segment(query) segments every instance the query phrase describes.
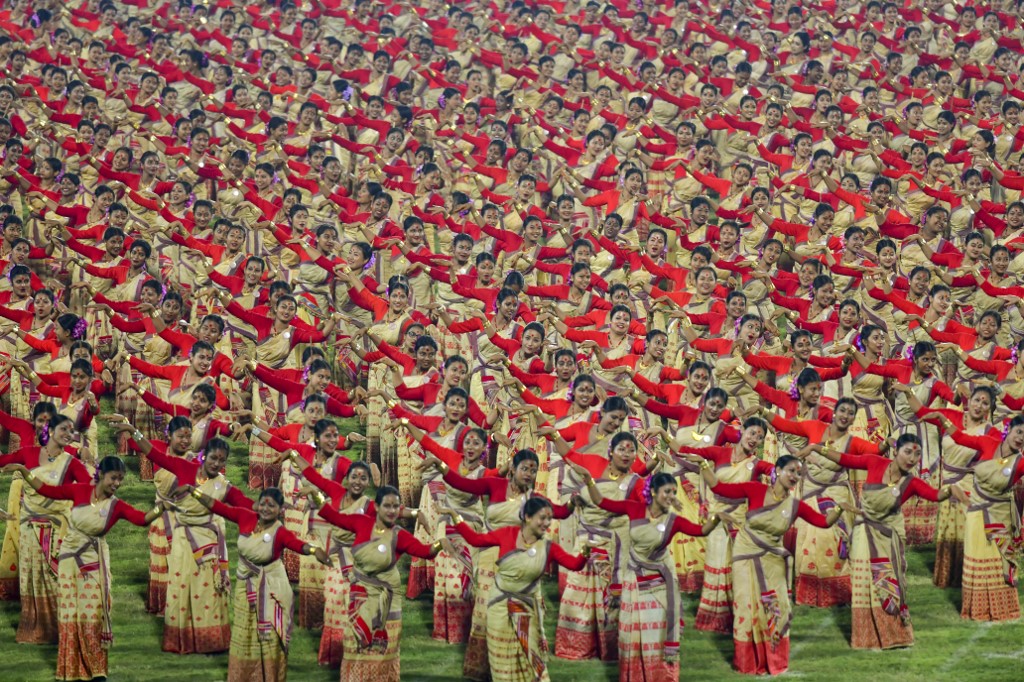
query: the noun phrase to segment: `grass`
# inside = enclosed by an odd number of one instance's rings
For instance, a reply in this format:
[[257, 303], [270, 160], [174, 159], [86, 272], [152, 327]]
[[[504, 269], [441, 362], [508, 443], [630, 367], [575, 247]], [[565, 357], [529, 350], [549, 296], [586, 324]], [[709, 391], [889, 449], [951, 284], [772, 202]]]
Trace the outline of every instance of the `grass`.
[[[849, 648], [850, 609], [821, 610], [797, 606], [792, 628], [790, 672], [783, 677], [880, 682], [939, 680], [1007, 682], [1024, 680], [1024, 623], [993, 625], [960, 621], [958, 589], [939, 590], [931, 585], [932, 549], [920, 547], [909, 552], [910, 606], [916, 633], [916, 645], [911, 649], [886, 652], [858, 652]], [[161, 652], [162, 621], [144, 612], [144, 600], [148, 578], [148, 552], [145, 530], [121, 522], [108, 539], [113, 570], [113, 614], [114, 642], [109, 656], [112, 681], [212, 681], [226, 678], [227, 656], [179, 656]], [[402, 643], [402, 680], [419, 681], [461, 680], [462, 649], [431, 640], [432, 607], [429, 595], [405, 604]], [[15, 602], [0, 603], [0, 680], [7, 682], [40, 682], [53, 679], [57, 647], [14, 644], [19, 608]], [[687, 627], [683, 633], [681, 678], [689, 681], [749, 679], [731, 672], [732, 641], [729, 637], [709, 635]], [[316, 666], [319, 633], [294, 629], [289, 660], [291, 680], [336, 682], [339, 673]], [[619, 679], [615, 664], [565, 661], [549, 656], [549, 675], [554, 682], [600, 682]], [[144, 510], [153, 503], [152, 486], [137, 479], [137, 460], [128, 459], [130, 473], [118, 496]], [[557, 602], [557, 582], [546, 581], [548, 643], [553, 644]], [[241, 485], [245, 478], [244, 447], [237, 445], [228, 468], [228, 479]], [[697, 599], [684, 596], [687, 625], [693, 622]], [[229, 546], [234, 574], [236, 528], [229, 523]], [[6, 500], [10, 477], [0, 479], [0, 500]], [[108, 449], [113, 441], [100, 425]], [[343, 430], [356, 428], [353, 420]]]

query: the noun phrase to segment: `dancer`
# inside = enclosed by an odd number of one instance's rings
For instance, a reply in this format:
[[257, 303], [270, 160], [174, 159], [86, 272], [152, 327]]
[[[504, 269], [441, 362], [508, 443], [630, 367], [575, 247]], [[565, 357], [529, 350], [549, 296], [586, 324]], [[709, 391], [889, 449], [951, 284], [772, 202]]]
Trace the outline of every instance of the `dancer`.
[[885, 649], [913, 646], [914, 640], [907, 599], [905, 542], [900, 532], [902, 524], [900, 510], [904, 501], [918, 495], [935, 503], [947, 499], [954, 493], [963, 504], [967, 498], [957, 486], [945, 486], [938, 491], [912, 474], [920, 463], [921, 445], [915, 434], [903, 434], [895, 442], [892, 460], [876, 455], [851, 455], [820, 446], [812, 446], [812, 450], [846, 468], [866, 470], [867, 476], [860, 502], [862, 511], [855, 522], [850, 558], [853, 599], [852, 605], [853, 615], [851, 646], [857, 649]]
[[123, 519], [137, 526], [146, 526], [164, 512], [162, 503], [145, 513], [115, 497], [124, 480], [126, 467], [119, 457], [107, 456], [98, 462], [95, 482], [51, 485], [38, 478], [23, 464], [11, 464], [3, 468], [8, 473], [20, 473], [29, 486], [46, 498], [72, 501], [68, 529], [62, 541], [58, 577], [60, 588], [58, 608], [59, 636], [56, 675], [57, 680], [87, 680], [108, 676], [108, 651], [113, 639], [111, 624], [112, 595], [110, 562], [106, 536], [118, 520]]
[[551, 503], [543, 497], [535, 496], [526, 500], [522, 507], [520, 524], [505, 527], [485, 533], [477, 533], [457, 514], [448, 509], [457, 529], [466, 541], [477, 547], [497, 547], [498, 551], [493, 591], [487, 610], [487, 644], [490, 675], [493, 682], [524, 682], [528, 680], [549, 681], [546, 663], [547, 645], [543, 632], [544, 607], [540, 587], [542, 575], [548, 567], [555, 563], [571, 571], [581, 570], [588, 562], [590, 551], [586, 546], [580, 555], [572, 555], [546, 537], [553, 516]]
[[824, 515], [802, 501], [794, 493], [803, 475], [801, 460], [784, 454], [775, 464], [770, 485], [758, 482], [720, 483], [710, 461], [704, 459], [700, 464], [703, 478], [715, 493], [727, 498], [747, 500], [746, 521], [739, 530], [733, 549], [733, 591], [736, 610], [733, 616], [734, 668], [744, 674], [782, 674], [789, 666], [789, 632], [792, 616], [788, 585], [788, 551], [782, 546], [782, 537], [798, 518], [820, 528], [832, 527], [845, 511], [854, 511], [852, 505], [837, 506]]
[[384, 682], [400, 682], [400, 640], [402, 632], [402, 599], [397, 561], [403, 553], [431, 559], [442, 549], [440, 540], [429, 546], [419, 542], [408, 532], [395, 526], [401, 509], [400, 493], [394, 487], [385, 485], [377, 490], [375, 499], [376, 515], [356, 514], [342, 514], [325, 505], [323, 497], [317, 498], [320, 516], [336, 526], [355, 534], [352, 546], [353, 571], [350, 586], [350, 616], [352, 620], [346, 630], [341, 680], [380, 680]]
[[228, 665], [228, 682], [240, 682], [256, 679], [278, 682], [287, 680], [287, 655], [291, 632], [293, 599], [281, 558], [284, 547], [303, 555], [314, 555], [325, 566], [330, 563], [325, 550], [303, 542], [284, 527], [281, 520], [284, 503], [283, 495], [275, 488], [268, 488], [260, 494], [254, 510], [230, 505], [206, 495], [201, 489], [191, 486], [183, 486], [195, 500], [214, 513], [238, 525], [238, 563], [233, 604], [234, 621], [232, 626]]
[[656, 682], [672, 682], [679, 679], [679, 654], [683, 623], [674, 562], [668, 550], [673, 537], [679, 533], [706, 536], [719, 524], [720, 516], [714, 516], [699, 526], [674, 513], [678, 483], [670, 474], [659, 472], [645, 479], [642, 493], [645, 500], [617, 500], [604, 497], [589, 471], [579, 465], [570, 463], [577, 474], [584, 477], [590, 497], [605, 511], [629, 518], [629, 556], [623, 581], [622, 604], [618, 620], [619, 682], [645, 681]]

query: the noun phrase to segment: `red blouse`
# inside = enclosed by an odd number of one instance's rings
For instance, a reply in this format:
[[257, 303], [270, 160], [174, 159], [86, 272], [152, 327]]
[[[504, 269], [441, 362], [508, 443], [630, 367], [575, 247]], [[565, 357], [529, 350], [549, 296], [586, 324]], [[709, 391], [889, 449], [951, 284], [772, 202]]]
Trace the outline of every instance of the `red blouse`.
[[[882, 484], [885, 472], [892, 460], [876, 455], [853, 455], [843, 453], [840, 458], [839, 465], [848, 468], [864, 470], [868, 471], [866, 483], [877, 484]], [[905, 489], [901, 502], [905, 502], [915, 495], [932, 502], [938, 502], [938, 491], [917, 477], [911, 477], [910, 483]]]
[[[769, 486], [760, 482], [730, 483], [720, 483], [711, 489], [714, 493], [730, 499], [747, 499], [749, 503], [748, 513], [764, 507], [764, 502], [769, 490]], [[828, 528], [827, 521], [825, 516], [801, 500], [798, 505], [797, 516], [812, 525], [822, 528]]]
[[[43, 484], [38, 490], [39, 494], [52, 499], [72, 500], [75, 507], [92, 504], [92, 497], [95, 486], [92, 482], [57, 485], [57, 486]], [[119, 499], [115, 499], [102, 534], [107, 533], [119, 519], [124, 519], [136, 526], [147, 526], [145, 519], [146, 513]]]
[[[214, 499], [211, 510], [216, 514], [237, 524], [241, 535], [251, 535], [256, 529], [259, 518], [258, 514], [253, 510], [229, 505]], [[272, 562], [280, 559], [284, 549], [289, 549], [301, 555], [306, 544], [293, 533], [280, 524], [273, 538]]]
[[[648, 505], [644, 502], [629, 499], [620, 501], [607, 498], [603, 498], [598, 505], [600, 508], [613, 514], [627, 516], [631, 521], [645, 519]], [[674, 519], [669, 536], [669, 540], [677, 534], [681, 533], [692, 536], [703, 536], [703, 527], [677, 515]]]
[[[181, 457], [170, 456], [154, 448], [148, 455], [149, 459], [160, 467], [173, 473], [179, 485], [197, 485], [197, 475], [202, 466], [198, 460], [187, 460]], [[229, 505], [250, 509], [254, 507], [254, 502], [249, 498], [237, 487], [227, 484], [228, 489], [224, 498]]]
[[[443, 478], [446, 483], [461, 491], [480, 496], [488, 496], [490, 504], [499, 503], [507, 501], [510, 483], [510, 479], [494, 476], [486, 476], [479, 479], [470, 479], [460, 475], [450, 468]], [[552, 506], [554, 519], [564, 519], [570, 516], [571, 510], [568, 506], [556, 504], [548, 500]], [[531, 494], [530, 497], [536, 497], [548, 499], [541, 495]]]
[[[455, 526], [467, 543], [475, 547], [489, 547], [498, 546], [500, 558], [518, 549], [518, 539], [521, 533], [521, 526], [509, 526], [485, 533], [478, 533], [470, 526], [464, 522]], [[551, 542], [548, 565], [557, 564], [571, 571], [581, 570], [587, 564], [587, 558], [582, 555], [574, 555], [567, 552], [557, 543]]]
[[[353, 546], [373, 540], [373, 530], [376, 523], [376, 516], [371, 516], [364, 514], [343, 514], [330, 507], [324, 507], [319, 510], [320, 516], [332, 524], [355, 534]], [[434, 557], [434, 553], [431, 547], [417, 540], [411, 533], [395, 526], [394, 530], [397, 534], [397, 551], [398, 555], [406, 553], [419, 558], [430, 559]]]

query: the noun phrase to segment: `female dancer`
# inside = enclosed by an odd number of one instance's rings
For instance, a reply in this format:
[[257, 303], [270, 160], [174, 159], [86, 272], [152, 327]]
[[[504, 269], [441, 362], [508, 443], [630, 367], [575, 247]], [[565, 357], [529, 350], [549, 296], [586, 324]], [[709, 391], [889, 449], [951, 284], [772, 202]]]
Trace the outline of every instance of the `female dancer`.
[[416, 540], [414, 536], [395, 525], [401, 510], [400, 494], [394, 487], [385, 485], [378, 489], [375, 500], [376, 515], [356, 514], [343, 514], [326, 505], [323, 496], [317, 496], [321, 516], [334, 525], [355, 534], [352, 548], [353, 570], [350, 588], [350, 622], [345, 634], [341, 680], [378, 680], [382, 682], [400, 682], [400, 639], [402, 632], [402, 599], [397, 561], [403, 553], [427, 559], [435, 557], [441, 548], [440, 540], [428, 546]]
[[[446, 535], [450, 544], [458, 553], [454, 556], [444, 548], [435, 559], [433, 638], [455, 644], [463, 643], [468, 639], [473, 607], [472, 585], [473, 579], [473, 551], [455, 532]], [[438, 458], [461, 475], [473, 479], [497, 472], [484, 467], [483, 459], [489, 441], [486, 432], [478, 428], [468, 429], [461, 434], [461, 453], [443, 445], [407, 420], [403, 418], [399, 423], [426, 452]], [[481, 496], [462, 492], [440, 481], [429, 481], [425, 487], [430, 491], [444, 485], [437, 498], [443, 497], [447, 506], [454, 509], [475, 527], [482, 528], [484, 512]], [[433, 505], [436, 513], [437, 504]]]
[[[579, 513], [575, 544], [576, 548], [590, 547], [595, 559], [583, 570], [570, 573], [560, 595], [555, 645], [555, 656], [576, 660], [594, 658], [607, 661], [616, 659], [618, 652], [616, 639], [621, 589], [621, 575], [628, 545], [628, 526], [622, 518], [595, 507], [598, 499], [592, 498]], [[581, 465], [590, 478], [573, 475], [567, 476], [562, 485], [562, 498], [579, 493], [587, 480], [596, 478], [605, 498], [642, 500], [643, 480], [632, 471], [637, 458], [637, 439], [630, 433], [620, 432], [613, 436], [606, 455], [568, 453], [564, 458], [575, 470]]]
[[[511, 475], [509, 479], [485, 476], [479, 479], [471, 479], [460, 475], [432, 455], [425, 458], [425, 463], [440, 468], [446, 483], [465, 493], [488, 497], [484, 509], [484, 526], [491, 531], [515, 525], [525, 503], [537, 496], [533, 492], [539, 465], [537, 454], [530, 450], [519, 450], [512, 459]], [[479, 553], [474, 561], [475, 602], [464, 664], [463, 675], [471, 679], [486, 680], [490, 668], [488, 661], [489, 647], [486, 643], [489, 619], [488, 610], [495, 587], [497, 552], [490, 548]], [[553, 506], [555, 518], [564, 519], [569, 517], [572, 507]]]
[[[312, 520], [313, 530], [322, 542], [332, 561], [332, 567], [327, 569], [323, 587], [323, 617], [324, 621], [318, 657], [318, 664], [339, 668], [343, 655], [343, 647], [345, 624], [349, 622], [349, 605], [352, 561], [351, 552], [354, 535], [330, 525], [318, 516]], [[313, 465], [307, 465], [302, 471], [302, 475], [327, 496], [327, 502], [331, 507], [344, 514], [366, 514], [373, 517], [376, 513], [374, 502], [365, 496], [364, 492], [370, 484], [372, 476], [370, 466], [359, 460], [352, 462], [343, 484], [324, 477]], [[302, 464], [294, 450], [289, 456], [293, 465]]]
[[867, 479], [860, 497], [863, 513], [855, 522], [850, 556], [853, 618], [851, 646], [856, 649], [886, 649], [913, 645], [913, 633], [906, 601], [906, 557], [903, 537], [901, 508], [904, 502], [915, 495], [937, 503], [955, 494], [963, 501], [963, 493], [956, 486], [947, 486], [938, 491], [912, 474], [921, 459], [921, 443], [915, 434], [903, 434], [896, 440], [893, 459], [872, 455], [851, 455], [816, 445], [811, 449], [844, 467], [867, 470]]
[[244, 682], [259, 679], [265, 682], [284, 682], [287, 677], [287, 652], [291, 631], [293, 597], [281, 559], [284, 547], [303, 555], [314, 555], [321, 563], [330, 564], [324, 549], [304, 543], [280, 523], [285, 499], [277, 488], [267, 488], [260, 495], [254, 510], [232, 506], [206, 495], [201, 489], [187, 484], [184, 488], [201, 504], [216, 514], [239, 525], [238, 548], [238, 563], [233, 607], [234, 617], [228, 663], [228, 682]]
[[673, 537], [679, 533], [706, 536], [720, 521], [716, 514], [701, 526], [676, 515], [671, 509], [677, 506], [676, 493], [678, 482], [669, 474], [660, 472], [644, 480], [643, 501], [610, 499], [603, 496], [593, 477], [585, 468], [570, 462], [570, 466], [585, 480], [590, 497], [602, 509], [612, 514], [629, 517], [628, 558], [623, 579], [622, 602], [618, 620], [619, 682], [676, 682], [679, 678], [679, 646], [683, 623], [674, 561], [669, 549]]
[[[727, 526], [721, 526], [713, 530], [708, 537], [703, 586], [700, 603], [696, 617], [696, 629], [727, 634], [733, 630], [733, 617], [732, 564], [733, 544], [738, 527], [727, 522]], [[681, 447], [679, 452], [696, 454], [713, 462], [716, 475], [726, 482], [735, 483], [755, 481], [761, 476], [770, 474], [773, 466], [758, 457], [767, 431], [767, 425], [756, 417], [745, 421], [739, 443], [726, 447]], [[704, 487], [701, 492], [702, 499], [706, 500], [711, 514], [729, 513], [739, 521], [746, 504], [744, 500], [716, 494]]]
[[1008, 422], [1001, 439], [984, 436], [972, 436], [959, 429], [953, 421], [943, 415], [938, 419], [956, 443], [979, 452], [980, 459], [973, 467], [974, 477], [964, 530], [964, 555], [961, 617], [979, 621], [1015, 621], [1021, 616], [1016, 580], [1019, 551], [1020, 523], [1011, 489], [1024, 475], [1024, 415], [1018, 415]]
[[159, 504], [148, 512], [143, 512], [114, 497], [124, 479], [126, 467], [119, 457], [108, 456], [99, 461], [95, 483], [46, 484], [22, 464], [11, 464], [3, 471], [20, 473], [27, 484], [44, 497], [57, 500], [70, 500], [73, 504], [69, 517], [69, 528], [62, 542], [59, 569], [60, 597], [58, 610], [59, 626], [59, 639], [56, 680], [89, 680], [108, 675], [108, 650], [113, 638], [111, 627], [111, 575], [108, 549], [105, 537], [119, 519], [124, 519], [137, 526], [146, 526], [163, 513], [165, 505]]
[[154, 449], [141, 432], [135, 430], [132, 435], [133, 443], [169, 476], [172, 490], [169, 496], [175, 507], [173, 528], [167, 564], [167, 579], [164, 624], [163, 650], [180, 654], [221, 652], [229, 649], [230, 631], [228, 623], [228, 557], [223, 527], [205, 510], [188, 497], [181, 498], [176, 489], [181, 485], [201, 489], [210, 499], [225, 500], [233, 506], [248, 508], [253, 504], [239, 489], [229, 484], [222, 473], [229, 454], [229, 446], [223, 439], [213, 439], [195, 459], [187, 459]]
[[[16, 638], [17, 643], [53, 643], [58, 641], [58, 579], [52, 568], [58, 557], [62, 537], [67, 529], [71, 505], [40, 495], [30, 486], [22, 489], [19, 521], [18, 572], [21, 610]], [[0, 466], [15, 464], [24, 466], [37, 478], [59, 485], [91, 482], [92, 476], [82, 462], [67, 451], [75, 437], [73, 421], [62, 415], [55, 415], [42, 428], [38, 436], [41, 446], [31, 447], [28, 440], [23, 440], [24, 448], [0, 457]]]
[[[796, 521], [796, 575], [794, 593], [796, 603], [825, 608], [850, 603], [851, 587], [847, 562], [851, 537], [853, 518], [844, 515], [836, 525], [829, 529], [819, 529], [800, 520]], [[777, 430], [804, 438], [811, 444], [825, 443], [852, 454], [880, 454], [881, 446], [854, 436], [849, 432], [859, 410], [856, 401], [849, 397], [842, 397], [835, 405], [831, 424], [818, 420], [788, 420], [776, 415], [770, 416], [769, 423]], [[835, 463], [815, 453], [811, 453], [804, 458], [805, 472], [799, 494], [803, 501], [825, 514], [839, 500], [854, 502], [847, 471]]]
[[[709, 461], [705, 460], [700, 464], [705, 481], [716, 494], [727, 498], [748, 500], [746, 521], [738, 532], [733, 549], [733, 590], [735, 609], [733, 616], [734, 667], [743, 674], [781, 674], [789, 668], [789, 629], [792, 617], [788, 586], [788, 551], [783, 547], [782, 538], [798, 518], [821, 528], [831, 527], [838, 521], [844, 509], [836, 506], [825, 516], [802, 501], [794, 493], [802, 478], [802, 463], [795, 456], [783, 455], [777, 460], [770, 485], [758, 482], [734, 483], [720, 483]], [[854, 509], [843, 502], [845, 510]]]
[[571, 555], [559, 545], [546, 538], [553, 515], [551, 503], [543, 497], [530, 497], [522, 506], [519, 526], [508, 526], [486, 533], [478, 533], [457, 514], [451, 512], [455, 527], [467, 542], [479, 548], [498, 547], [493, 593], [487, 608], [487, 645], [491, 679], [495, 682], [549, 682], [546, 663], [547, 645], [543, 632], [544, 607], [540, 586], [541, 576], [549, 566], [555, 563], [571, 571], [578, 571], [586, 566], [591, 551], [586, 546], [580, 555]]

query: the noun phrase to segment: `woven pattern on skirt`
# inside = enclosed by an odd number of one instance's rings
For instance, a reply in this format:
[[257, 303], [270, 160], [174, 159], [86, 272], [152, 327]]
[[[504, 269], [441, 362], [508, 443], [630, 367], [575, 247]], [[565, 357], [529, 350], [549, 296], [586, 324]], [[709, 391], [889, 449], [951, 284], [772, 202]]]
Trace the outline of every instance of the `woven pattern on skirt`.
[[256, 611], [248, 602], [245, 581], [237, 581], [234, 588], [233, 605], [234, 621], [231, 629], [230, 650], [228, 662], [228, 682], [250, 682], [257, 680], [264, 682], [277, 682], [285, 680], [287, 676], [287, 654], [277, 633], [271, 628], [266, 637], [262, 639], [258, 628]]
[[19, 574], [21, 601], [21, 609], [16, 639], [17, 643], [40, 644], [58, 643], [58, 605], [59, 588], [58, 577], [50, 563], [50, 555], [42, 546], [40, 540], [50, 543], [59, 543], [52, 531], [54, 527], [48, 522], [21, 523], [20, 544], [20, 561]]
[[56, 675], [57, 680], [87, 680], [108, 675], [108, 642], [103, 639], [105, 612], [103, 577], [98, 569], [83, 573], [73, 557], [61, 561], [59, 567], [59, 599], [58, 603], [59, 639]]

